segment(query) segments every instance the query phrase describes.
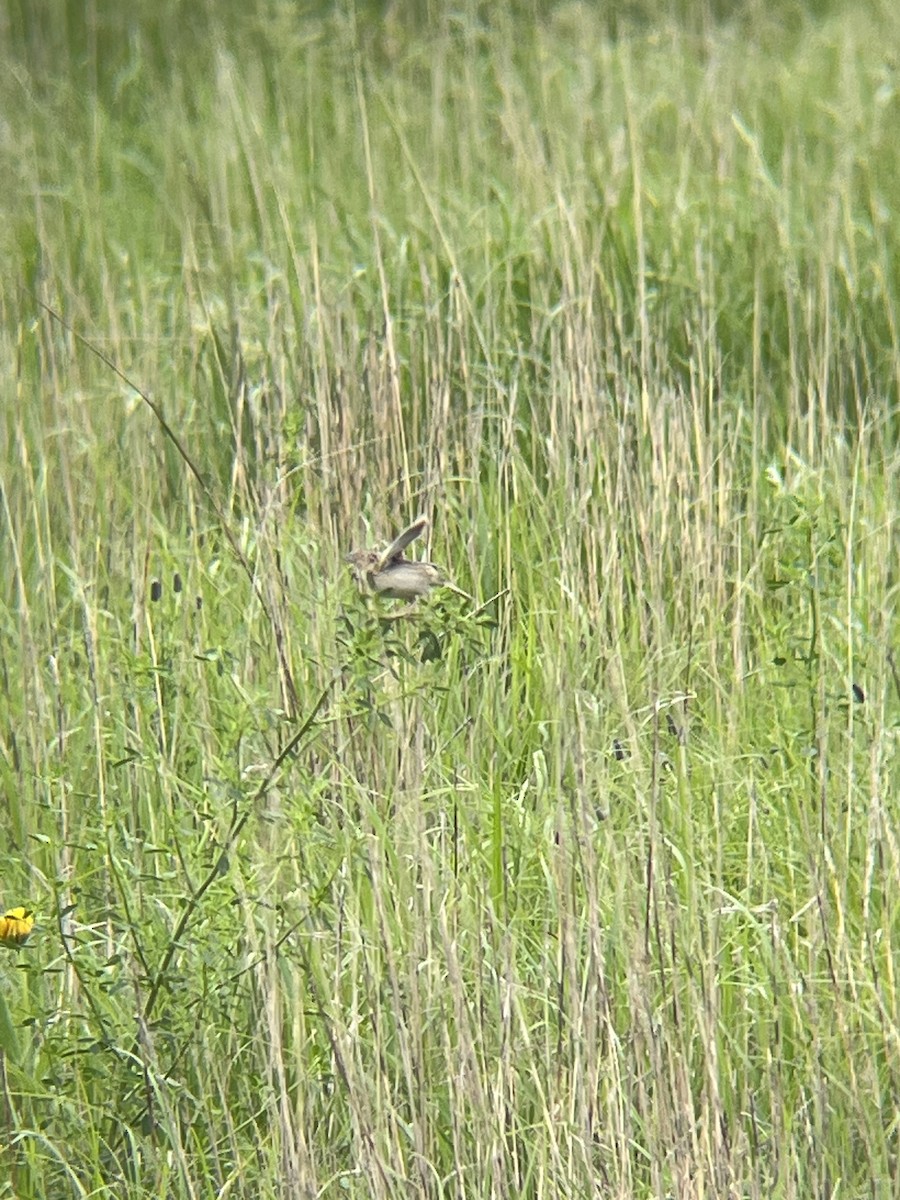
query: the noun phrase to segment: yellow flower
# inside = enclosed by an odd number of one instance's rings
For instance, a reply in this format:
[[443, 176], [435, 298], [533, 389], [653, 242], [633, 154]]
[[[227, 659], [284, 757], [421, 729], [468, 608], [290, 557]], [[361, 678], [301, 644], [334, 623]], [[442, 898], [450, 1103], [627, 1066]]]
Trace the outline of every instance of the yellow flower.
[[24, 944], [30, 935], [34, 925], [34, 912], [26, 907], [20, 906], [7, 910], [0, 920], [0, 945], [12, 948], [17, 948]]

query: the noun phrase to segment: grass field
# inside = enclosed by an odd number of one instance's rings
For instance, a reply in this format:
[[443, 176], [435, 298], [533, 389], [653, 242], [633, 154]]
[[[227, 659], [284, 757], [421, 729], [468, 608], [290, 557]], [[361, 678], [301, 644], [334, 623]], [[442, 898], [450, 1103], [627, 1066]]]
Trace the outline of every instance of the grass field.
[[[7, 0], [0, 8], [0, 335], [4, 368], [0, 428], [1, 907], [33, 907], [38, 924], [22, 950], [0, 948], [0, 1200], [410, 1198], [469, 1200], [891, 1200], [900, 1193], [900, 660], [900, 9], [893, 0], [807, 4], [423, 4], [162, 3], [58, 5]], [[388, 539], [420, 512], [432, 519], [424, 554], [474, 598], [438, 592], [413, 608], [358, 593], [342, 557], [352, 547]]]

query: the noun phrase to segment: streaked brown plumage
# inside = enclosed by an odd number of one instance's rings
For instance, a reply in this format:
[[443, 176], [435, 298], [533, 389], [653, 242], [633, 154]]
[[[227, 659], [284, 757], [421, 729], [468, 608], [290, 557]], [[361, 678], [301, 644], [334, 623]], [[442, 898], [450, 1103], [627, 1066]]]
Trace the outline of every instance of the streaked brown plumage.
[[428, 521], [423, 515], [400, 534], [386, 550], [358, 550], [346, 555], [346, 560], [351, 566], [358, 581], [371, 590], [386, 598], [411, 601], [427, 594], [434, 587], [444, 585], [451, 587], [441, 570], [434, 563], [413, 561], [403, 558], [403, 550], [427, 529]]

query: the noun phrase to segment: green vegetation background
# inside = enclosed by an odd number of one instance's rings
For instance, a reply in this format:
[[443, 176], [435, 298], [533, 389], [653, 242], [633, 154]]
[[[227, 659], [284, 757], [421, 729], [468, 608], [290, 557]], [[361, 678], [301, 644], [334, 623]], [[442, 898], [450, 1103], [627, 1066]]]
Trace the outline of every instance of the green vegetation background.
[[[790, 1197], [893, 1197], [900, 1193], [898, 730], [900, 106], [900, 11], [894, 2], [560, 4], [18, 3], [0, 5], [0, 340], [0, 592], [2, 904], [34, 906], [39, 924], [25, 949], [0, 951], [0, 1197]], [[412, 611], [357, 594], [341, 557], [354, 544], [385, 539], [421, 511], [432, 518], [426, 551], [474, 598], [435, 596]]]

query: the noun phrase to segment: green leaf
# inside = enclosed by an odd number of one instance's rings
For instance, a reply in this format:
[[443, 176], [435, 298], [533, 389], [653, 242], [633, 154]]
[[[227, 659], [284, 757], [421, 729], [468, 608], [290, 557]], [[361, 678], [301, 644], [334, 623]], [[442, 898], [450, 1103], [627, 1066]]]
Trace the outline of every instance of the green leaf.
[[5, 996], [0, 991], [0, 1050], [10, 1059], [15, 1062], [19, 1062], [20, 1052], [18, 1039], [15, 1028], [6, 1003]]

